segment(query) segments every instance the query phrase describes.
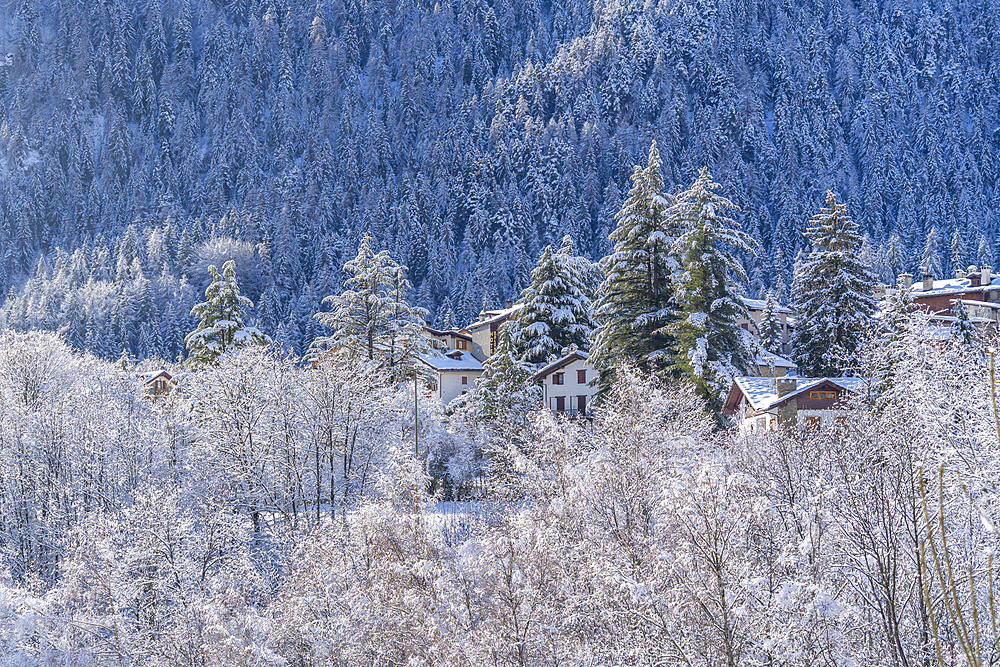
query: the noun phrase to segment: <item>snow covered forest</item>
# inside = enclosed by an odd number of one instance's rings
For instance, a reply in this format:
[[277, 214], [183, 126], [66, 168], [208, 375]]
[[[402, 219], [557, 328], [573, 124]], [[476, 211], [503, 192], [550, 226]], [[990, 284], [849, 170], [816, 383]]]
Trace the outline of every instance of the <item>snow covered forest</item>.
[[956, 339], [945, 350], [925, 332], [922, 316], [914, 315], [865, 352], [865, 364], [880, 389], [834, 427], [817, 432], [777, 431], [747, 439], [718, 429], [691, 392], [625, 369], [591, 423], [557, 421], [549, 411], [511, 412], [486, 424], [419, 402], [419, 440], [414, 441], [413, 392], [351, 363], [305, 369], [258, 345], [227, 354], [201, 372], [181, 376], [174, 392], [154, 400], [141, 396], [132, 369], [75, 351], [49, 332], [5, 333], [0, 344], [0, 664], [13, 666], [448, 665], [703, 665], [752, 666], [989, 664], [1000, 652], [994, 614], [993, 563], [1000, 455], [989, 387], [991, 356]]
[[261, 331], [301, 355], [319, 332], [312, 315], [343, 282], [340, 270], [366, 232], [410, 271], [416, 302], [438, 319], [451, 307], [459, 325], [519, 294], [541, 249], [570, 233], [579, 252], [595, 260], [610, 250], [608, 240], [634, 164], [642, 164], [652, 139], [660, 146], [667, 189], [688, 185], [706, 165], [763, 251], [741, 255], [753, 298], [772, 290], [785, 303], [794, 259], [806, 243], [801, 233], [828, 189], [838, 193], [867, 237], [866, 260], [888, 285], [901, 270], [916, 271], [932, 228], [938, 267], [997, 266], [1000, 128], [1000, 7], [994, 2], [675, 2], [462, 1], [442, 2], [200, 0], [92, 3], [23, 1], [0, 7], [0, 109], [0, 289], [8, 296], [2, 314], [6, 328], [59, 330], [73, 347], [107, 358], [176, 358], [193, 323], [187, 313], [207, 285], [206, 266], [233, 259]]

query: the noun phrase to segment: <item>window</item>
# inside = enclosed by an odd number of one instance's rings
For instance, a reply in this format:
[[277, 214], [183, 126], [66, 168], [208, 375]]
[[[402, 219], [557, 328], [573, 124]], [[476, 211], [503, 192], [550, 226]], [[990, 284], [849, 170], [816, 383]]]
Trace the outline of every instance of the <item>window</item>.
[[837, 397], [836, 392], [830, 391], [813, 391], [809, 393], [811, 399], [828, 399], [835, 400]]
[[467, 350], [467, 341], [466, 341], [462, 339], [456, 339], [456, 345], [457, 349], [462, 350]]
[[586, 376], [587, 374], [586, 369], [582, 369], [577, 371], [577, 380], [578, 384], [586, 384], [587, 380]]
[[565, 412], [565, 397], [559, 396], [561, 397], [555, 397], [555, 410], [558, 412]]
[[819, 431], [821, 424], [821, 418], [818, 416], [808, 416], [803, 419], [805, 429], [811, 431]]
[[577, 408], [578, 414], [582, 416], [586, 414], [587, 395], [581, 395], [577, 397]]
[[552, 381], [553, 385], [561, 385], [565, 384], [564, 377], [565, 373], [560, 372], [558, 373], [554, 373], [552, 377]]
[[467, 385], [468, 383], [468, 377], [466, 376], [462, 376], [461, 379], [461, 384], [463, 385]]

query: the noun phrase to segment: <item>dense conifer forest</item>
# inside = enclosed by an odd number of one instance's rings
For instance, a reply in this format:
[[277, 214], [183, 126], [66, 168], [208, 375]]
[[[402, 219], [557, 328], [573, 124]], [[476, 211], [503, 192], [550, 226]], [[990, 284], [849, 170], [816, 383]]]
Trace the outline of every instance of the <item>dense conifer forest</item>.
[[603, 255], [634, 164], [643, 164], [652, 140], [659, 146], [666, 187], [688, 186], [706, 165], [762, 251], [743, 255], [750, 296], [788, 298], [793, 260], [808, 243], [802, 233], [829, 188], [837, 194], [866, 237], [865, 259], [882, 281], [927, 263], [946, 273], [971, 264], [996, 266], [1000, 165], [1000, 9], [995, 2], [705, 1], [686, 2], [486, 0], [309, 0], [38, 2], [25, 0], [0, 7], [0, 110], [0, 285], [7, 297], [2, 319], [8, 328], [58, 330], [72, 346], [109, 358], [177, 358], [194, 323], [188, 313], [210, 279], [206, 267], [232, 259], [259, 329], [300, 354], [320, 332], [313, 317], [324, 297], [342, 290], [341, 268], [366, 234], [408, 268], [415, 301], [439, 321], [450, 308], [459, 325], [519, 294], [544, 246], [571, 235], [578, 251], [594, 260]]

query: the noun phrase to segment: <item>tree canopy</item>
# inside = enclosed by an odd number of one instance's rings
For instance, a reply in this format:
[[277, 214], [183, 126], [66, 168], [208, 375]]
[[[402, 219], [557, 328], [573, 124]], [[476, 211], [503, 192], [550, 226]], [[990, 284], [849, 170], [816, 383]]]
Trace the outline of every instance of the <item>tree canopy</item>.
[[234, 261], [227, 261], [223, 266], [223, 272], [221, 276], [214, 265], [207, 267], [212, 280], [205, 293], [206, 300], [194, 306], [190, 315], [200, 318], [197, 328], [184, 338], [189, 353], [186, 364], [190, 367], [195, 368], [214, 363], [218, 358], [229, 350], [254, 345], [269, 345], [272, 340], [255, 328], [244, 323], [245, 311], [254, 307], [250, 299], [241, 295], [235, 272]]

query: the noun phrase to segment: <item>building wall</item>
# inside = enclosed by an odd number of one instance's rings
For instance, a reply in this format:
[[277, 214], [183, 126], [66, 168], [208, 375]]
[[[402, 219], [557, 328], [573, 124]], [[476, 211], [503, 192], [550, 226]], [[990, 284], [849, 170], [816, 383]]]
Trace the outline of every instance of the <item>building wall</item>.
[[479, 348], [479, 353], [484, 355], [484, 360], [492, 355], [491, 338], [489, 325], [482, 325], [466, 329], [466, 332], [469, 333], [473, 340], [473, 344]]
[[[481, 371], [467, 370], [469, 371], [444, 371], [439, 373], [437, 397], [446, 405], [467, 391], [470, 391], [476, 387], [475, 380], [482, 375]], [[462, 383], [462, 377], [466, 378], [466, 384]]]
[[[544, 391], [544, 399], [546, 407], [555, 411], [559, 403], [558, 398], [563, 398], [563, 412], [571, 415], [579, 413], [579, 397], [584, 396], [584, 412], [588, 412], [598, 388], [589, 385], [597, 376], [597, 372], [586, 360], [576, 359], [560, 369], [557, 373], [563, 373], [564, 384], [554, 384], [553, 380], [556, 373], [552, 373], [545, 377], [542, 383]], [[585, 383], [578, 382], [578, 371], [585, 371]]]

